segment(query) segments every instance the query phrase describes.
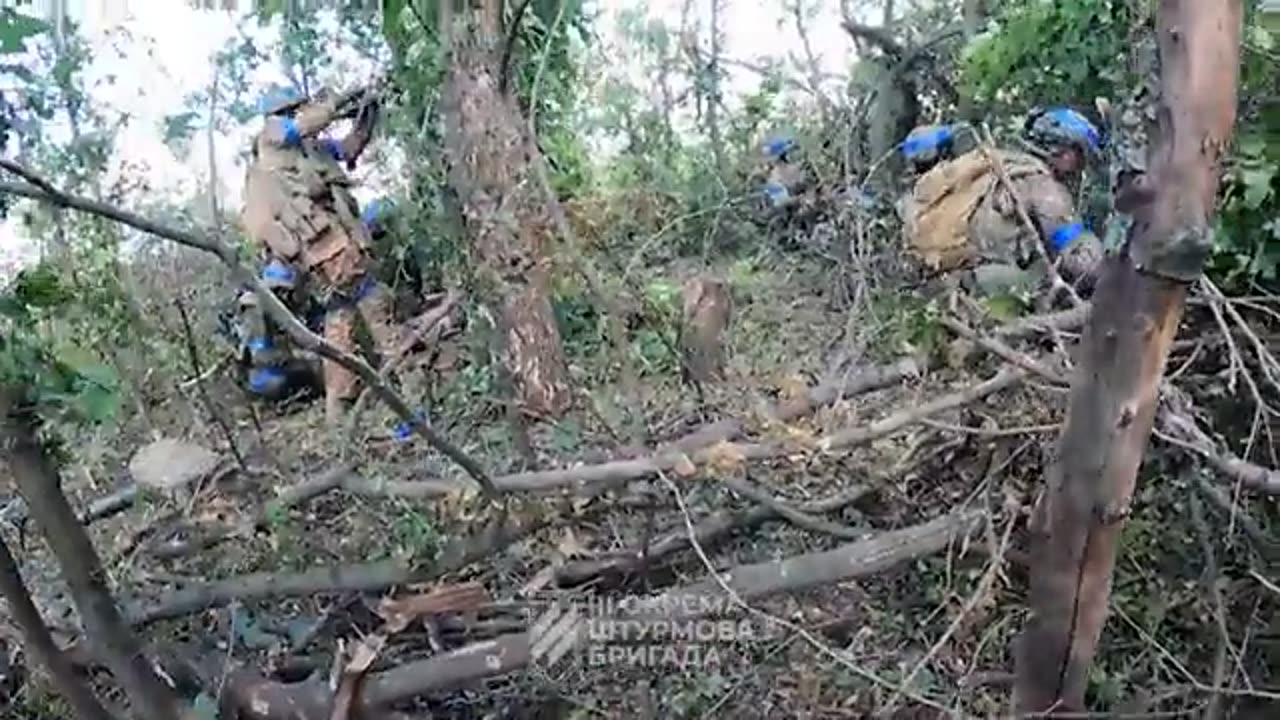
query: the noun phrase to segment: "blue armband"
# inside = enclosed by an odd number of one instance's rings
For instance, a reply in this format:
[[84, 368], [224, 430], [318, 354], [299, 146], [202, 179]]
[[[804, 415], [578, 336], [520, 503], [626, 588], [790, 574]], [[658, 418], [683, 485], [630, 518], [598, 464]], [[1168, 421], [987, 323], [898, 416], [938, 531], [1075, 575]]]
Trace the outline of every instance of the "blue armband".
[[789, 194], [787, 188], [780, 184], [775, 182], [770, 182], [765, 185], [764, 190], [764, 194], [771, 200], [776, 203], [787, 198]]
[[1052, 248], [1055, 253], [1060, 253], [1065, 249], [1080, 236], [1086, 232], [1082, 224], [1077, 222], [1062, 226], [1053, 231], [1050, 240]]
[[327, 150], [334, 160], [340, 162], [344, 160], [342, 146], [340, 142], [331, 138], [324, 138], [321, 145]]
[[301, 143], [301, 134], [295, 119], [286, 117], [280, 119], [284, 135], [284, 144], [288, 146], [293, 146]]
[[288, 284], [294, 283], [296, 279], [296, 275], [293, 270], [286, 265], [276, 260], [273, 260], [263, 268], [260, 278], [264, 281], [275, 281]]
[[268, 350], [272, 347], [272, 343], [270, 337], [255, 337], [248, 340], [246, 344], [251, 351], [263, 351]]

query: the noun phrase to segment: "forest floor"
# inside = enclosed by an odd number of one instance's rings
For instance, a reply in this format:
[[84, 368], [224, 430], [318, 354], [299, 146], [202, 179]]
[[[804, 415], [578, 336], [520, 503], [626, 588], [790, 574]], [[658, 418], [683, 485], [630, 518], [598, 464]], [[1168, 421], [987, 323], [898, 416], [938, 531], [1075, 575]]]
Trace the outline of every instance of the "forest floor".
[[[181, 642], [226, 680], [238, 666], [275, 680], [329, 679], [340, 649], [377, 637], [375, 695], [401, 680], [384, 672], [434, 656], [454, 663], [420, 666], [436, 677], [419, 696], [395, 705], [413, 717], [719, 718], [991, 717], [1007, 709], [1013, 641], [1026, 615], [1027, 520], [1067, 402], [1066, 387], [1036, 376], [924, 416], [914, 410], [1002, 373], [1002, 360], [948, 334], [925, 304], [901, 289], [868, 291], [854, 306], [836, 296], [830, 262], [769, 252], [710, 269], [731, 282], [734, 307], [727, 379], [697, 392], [681, 382], [677, 361], [653, 328], [630, 334], [639, 383], [624, 393], [605, 337], [585, 315], [567, 339], [580, 402], [566, 418], [530, 428], [538, 471], [642, 458], [694, 434], [664, 461], [630, 476], [623, 466], [590, 480], [519, 493], [501, 513], [464, 486], [462, 474], [420, 440], [396, 441], [388, 414], [372, 405], [350, 433], [326, 430], [319, 401], [283, 414], [259, 407], [256, 419], [227, 378], [209, 382], [249, 470], [238, 469], [192, 388], [151, 409], [152, 428], [220, 450], [226, 469], [189, 497], [149, 497], [90, 526], [122, 604], [158, 648]], [[1209, 687], [1258, 688], [1277, 684], [1277, 591], [1254, 579], [1274, 560], [1276, 504], [1251, 498], [1178, 452], [1153, 442], [1117, 564], [1113, 607], [1091, 681], [1092, 705], [1149, 712], [1203, 708], [1216, 696]], [[498, 653], [552, 604], [576, 601], [587, 616], [600, 598], [637, 598], [680, 587], [720, 590], [710, 571], [766, 564], [734, 579], [733, 622], [706, 642], [647, 640], [664, 650], [641, 654], [596, 625], [568, 656], [480, 679], [445, 677], [466, 663], [458, 649], [493, 640], [481, 652]], [[466, 332], [448, 341], [418, 393], [430, 387], [433, 424], [496, 475], [549, 484], [548, 476], [532, 476], [486, 372], [474, 363]], [[78, 508], [127, 481], [128, 457], [154, 434], [134, 428], [100, 440], [96, 452], [78, 449], [63, 476]], [[31, 531], [22, 547], [23, 567], [51, 625], [71, 634], [75, 621], [42, 542]], [[885, 372], [899, 371], [870, 388], [782, 419], [773, 409], [811, 396], [813, 388]], [[474, 592], [477, 583], [484, 596], [425, 619], [405, 608], [441, 589]], [[1169, 367], [1188, 362], [1187, 376], [1216, 377], [1222, 358], [1200, 345], [1179, 348]], [[885, 540], [890, 532], [914, 533], [930, 522], [954, 524], [941, 541]], [[644, 282], [678, 287], [691, 266], [652, 268]], [[16, 696], [23, 718], [52, 706], [29, 686]], [[1238, 514], [1198, 500], [1205, 482], [1219, 493]], [[851, 428], [863, 435], [828, 453], [817, 447]], [[828, 551], [828, 562], [779, 566], [777, 560]], [[1019, 351], [1053, 356], [1053, 343], [1038, 337]], [[628, 419], [642, 421], [646, 448], [627, 437]], [[493, 543], [497, 523], [517, 537]], [[724, 533], [698, 534], [716, 520]], [[969, 316], [973, 328], [999, 324]]]

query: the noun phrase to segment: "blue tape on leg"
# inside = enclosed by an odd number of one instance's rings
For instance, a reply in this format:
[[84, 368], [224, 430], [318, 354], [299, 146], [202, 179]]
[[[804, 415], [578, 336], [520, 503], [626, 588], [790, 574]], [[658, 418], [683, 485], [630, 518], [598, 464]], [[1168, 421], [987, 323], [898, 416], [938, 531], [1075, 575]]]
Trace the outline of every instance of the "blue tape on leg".
[[[397, 440], [402, 441], [408, 440], [413, 434], [414, 425], [407, 421], [402, 421], [395, 426], [394, 435]], [[428, 417], [424, 411], [419, 410], [413, 414], [414, 423], [419, 423], [425, 426], [430, 426], [430, 422]]]
[[274, 383], [279, 383], [285, 381], [285, 374], [282, 369], [276, 366], [267, 366], [269, 367], [256, 368], [251, 371], [249, 379], [250, 387], [251, 391], [259, 395], [264, 394], [270, 389]]
[[353, 303], [358, 303], [367, 297], [372, 293], [376, 286], [375, 280], [371, 277], [366, 277], [361, 283], [353, 296]]
[[324, 148], [328, 151], [335, 161], [339, 161], [340, 162], [344, 160], [342, 146], [340, 142], [332, 138], [325, 138], [322, 142]]
[[1050, 240], [1053, 249], [1055, 253], [1060, 253], [1086, 231], [1081, 223], [1072, 223], [1058, 228], [1052, 233]]

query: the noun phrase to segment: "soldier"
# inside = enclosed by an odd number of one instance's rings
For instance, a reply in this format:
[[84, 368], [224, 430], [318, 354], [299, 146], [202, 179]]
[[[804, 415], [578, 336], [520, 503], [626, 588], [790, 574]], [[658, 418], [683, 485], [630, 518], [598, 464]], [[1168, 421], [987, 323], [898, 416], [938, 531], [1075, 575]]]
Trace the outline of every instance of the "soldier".
[[[339, 163], [351, 168], [369, 142], [377, 115], [377, 103], [369, 99], [360, 103], [353, 131], [341, 141], [319, 136], [321, 131], [345, 114], [343, 100], [325, 92], [309, 100], [290, 88], [276, 88], [265, 96], [259, 106], [267, 121], [253, 142], [253, 157], [248, 173], [242, 219], [248, 234], [299, 276], [299, 284], [306, 283], [326, 307], [324, 334], [328, 341], [346, 352], [355, 352], [355, 318], [361, 315], [380, 353], [385, 359], [400, 351], [401, 335], [392, 318], [389, 293], [375, 278], [369, 231], [358, 219], [359, 209], [348, 189], [351, 183]], [[327, 418], [335, 424], [356, 395], [356, 376], [333, 361], [323, 361]]]
[[[236, 310], [224, 332], [239, 345], [239, 360], [244, 376], [245, 387], [250, 393], [270, 401], [277, 402], [320, 387], [320, 368], [317, 358], [296, 349], [291, 341], [264, 312], [257, 297], [251, 289], [243, 288], [236, 301]], [[279, 261], [273, 260], [265, 266], [260, 276], [264, 284], [316, 331], [322, 331], [317, 317], [311, 316], [298, 286], [296, 273]]]
[[[904, 234], [907, 245], [929, 268], [945, 272], [966, 269], [961, 281], [988, 295], [1013, 291], [1026, 284], [1025, 269], [1040, 261], [1041, 254], [1030, 242], [1041, 242], [1046, 257], [1055, 261], [1065, 278], [1088, 290], [1092, 285], [1097, 265], [1103, 255], [1100, 241], [1077, 219], [1070, 185], [1078, 181], [1087, 159], [1096, 156], [1102, 147], [1098, 130], [1078, 112], [1064, 108], [1033, 112], [1023, 125], [1032, 153], [992, 150], [1014, 190], [1013, 196], [999, 179], [993, 161], [981, 147], [932, 168], [917, 181], [904, 209]], [[1033, 238], [1018, 212], [1024, 210], [1035, 231]]]

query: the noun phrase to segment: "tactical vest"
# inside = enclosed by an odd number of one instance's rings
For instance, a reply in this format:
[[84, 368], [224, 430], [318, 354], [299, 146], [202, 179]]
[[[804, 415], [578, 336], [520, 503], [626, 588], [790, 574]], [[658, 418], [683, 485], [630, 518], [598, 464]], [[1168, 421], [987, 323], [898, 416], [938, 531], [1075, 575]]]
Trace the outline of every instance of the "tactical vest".
[[352, 242], [366, 250], [368, 241], [358, 221], [358, 207], [349, 190], [350, 181], [337, 162], [320, 144], [311, 139], [304, 139], [299, 147], [281, 147], [265, 142], [261, 135], [255, 141], [258, 155], [247, 171], [242, 220], [246, 233], [286, 261], [299, 261], [308, 270], [336, 255]]
[[[1025, 230], [1017, 220], [1008, 193], [1000, 190], [998, 177], [985, 153], [978, 149], [933, 167], [917, 181], [903, 208], [904, 236], [907, 248], [932, 270], [945, 272], [970, 265], [980, 260], [1021, 261], [1021, 257], [1006, 257], [1011, 253], [1021, 255], [1021, 238]], [[1039, 174], [1052, 176], [1050, 168], [1036, 157], [1024, 153], [996, 150], [1007, 175], [1016, 188], [1020, 180]]]

